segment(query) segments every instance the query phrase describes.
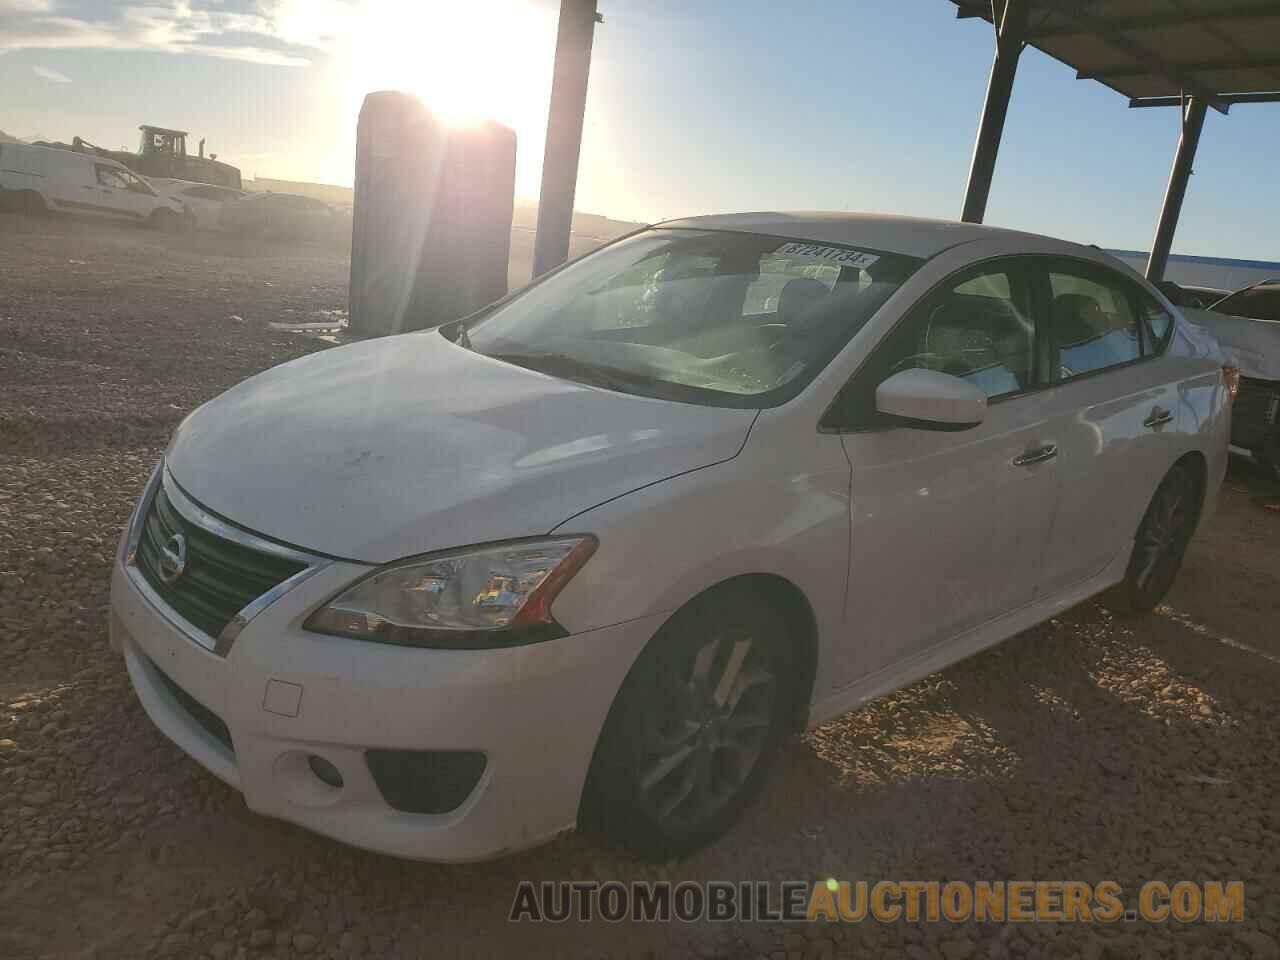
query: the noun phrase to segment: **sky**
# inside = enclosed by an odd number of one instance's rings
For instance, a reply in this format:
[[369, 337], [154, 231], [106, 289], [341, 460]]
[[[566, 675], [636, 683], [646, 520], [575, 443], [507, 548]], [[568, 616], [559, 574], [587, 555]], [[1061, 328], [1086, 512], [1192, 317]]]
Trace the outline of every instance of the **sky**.
[[[596, 29], [576, 204], [577, 209], [638, 222], [736, 210], [789, 209], [860, 210], [958, 218], [993, 51], [992, 27], [981, 20], [957, 20], [948, 0], [598, 0], [605, 21]], [[555, 39], [556, 0], [150, 0], [0, 0], [0, 129], [18, 137], [85, 138], [106, 147], [136, 146], [140, 122], [183, 128], [247, 175], [350, 184], [357, 112], [364, 92], [389, 87], [413, 90], [453, 119], [490, 115], [517, 130], [517, 195], [533, 200], [538, 190]], [[1178, 135], [1177, 109], [1130, 110], [1122, 97], [1031, 48], [1022, 56], [985, 222], [1116, 248], [1149, 249]], [[1237, 105], [1226, 118], [1210, 110], [1173, 252], [1280, 261], [1280, 105]]]

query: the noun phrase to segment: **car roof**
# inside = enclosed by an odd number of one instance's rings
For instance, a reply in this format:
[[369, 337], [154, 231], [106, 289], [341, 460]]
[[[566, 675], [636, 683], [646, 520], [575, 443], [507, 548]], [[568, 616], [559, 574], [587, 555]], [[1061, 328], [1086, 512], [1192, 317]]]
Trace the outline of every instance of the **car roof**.
[[[799, 240], [818, 241], [864, 247], [927, 259], [958, 244], [1001, 236], [1017, 236], [1053, 239], [1034, 234], [977, 224], [882, 214], [807, 212], [762, 212], [701, 216], [668, 221], [655, 225], [666, 228], [692, 228], [763, 234]], [[1079, 245], [1059, 240], [1065, 252]]]
[[38, 144], [14, 143], [6, 143], [4, 147], [38, 152], [54, 156], [60, 159], [73, 158], [78, 158], [78, 162], [98, 163], [128, 169], [124, 165], [113, 159], [64, 147], [46, 146]]

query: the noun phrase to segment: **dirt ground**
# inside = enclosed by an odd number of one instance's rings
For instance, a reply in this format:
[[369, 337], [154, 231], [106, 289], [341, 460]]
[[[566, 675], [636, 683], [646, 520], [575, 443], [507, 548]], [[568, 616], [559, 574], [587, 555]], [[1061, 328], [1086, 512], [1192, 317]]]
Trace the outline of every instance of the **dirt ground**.
[[[195, 405], [260, 369], [326, 345], [266, 326], [334, 316], [345, 307], [347, 260], [335, 249], [239, 249], [216, 237], [181, 236], [0, 215], [0, 957], [189, 958], [581, 956], [1064, 958], [1280, 958], [1280, 515], [1262, 505], [1279, 493], [1245, 463], [1232, 466], [1219, 513], [1205, 524], [1166, 607], [1146, 618], [1118, 619], [1095, 601], [810, 734], [798, 742], [760, 803], [722, 842], [678, 864], [645, 867], [580, 834], [494, 863], [460, 866], [418, 864], [367, 854], [247, 812], [240, 798], [164, 739], [144, 714], [106, 637], [108, 570], [117, 535], [176, 422]], [[517, 881], [577, 879], [826, 879], [1115, 879], [1130, 893], [1146, 880], [1243, 880], [1247, 894], [1244, 924], [716, 924], [508, 924]]]

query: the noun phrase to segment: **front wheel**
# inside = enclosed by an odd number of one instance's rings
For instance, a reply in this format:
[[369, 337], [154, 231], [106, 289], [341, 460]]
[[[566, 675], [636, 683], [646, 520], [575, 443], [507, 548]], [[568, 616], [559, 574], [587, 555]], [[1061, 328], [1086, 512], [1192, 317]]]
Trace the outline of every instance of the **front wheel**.
[[1175, 465], [1166, 476], [1154, 494], [1135, 537], [1133, 550], [1124, 580], [1115, 588], [1113, 599], [1123, 612], [1142, 613], [1150, 612], [1163, 600], [1179, 572], [1184, 554], [1195, 528], [1199, 510], [1199, 487], [1191, 471], [1187, 466]]
[[12, 192], [10, 204], [13, 209], [30, 216], [41, 216], [48, 213], [48, 207], [44, 198], [39, 192], [30, 190]]
[[583, 801], [583, 824], [597, 827], [637, 856], [657, 861], [678, 857], [717, 838], [734, 823], [761, 786], [794, 717], [787, 622], [777, 612], [738, 590], [707, 593], [676, 614], [661, 630], [634, 665], [616, 699], [598, 744]]

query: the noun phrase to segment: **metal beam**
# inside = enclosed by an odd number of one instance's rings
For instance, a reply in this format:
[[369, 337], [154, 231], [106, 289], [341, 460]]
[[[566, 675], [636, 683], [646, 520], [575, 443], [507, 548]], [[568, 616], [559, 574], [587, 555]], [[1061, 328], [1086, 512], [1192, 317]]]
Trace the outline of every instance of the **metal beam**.
[[1217, 93], [1184, 71], [1168, 62], [1152, 50], [1127, 36], [1109, 21], [1098, 17], [1086, 10], [1080, 0], [1049, 0], [1046, 5], [1062, 16], [1072, 18], [1082, 27], [1115, 49], [1122, 51], [1147, 68], [1147, 72], [1163, 77], [1178, 84], [1181, 89], [1222, 113], [1227, 114], [1227, 105], [1222, 102]]
[[[1229, 7], [1208, 9], [1196, 12], [1181, 12], [1143, 16], [1120, 17], [1106, 21], [1113, 29], [1127, 32], [1189, 25], [1194, 26], [1208, 23], [1280, 17], [1280, 9], [1273, 0], [1255, 0], [1255, 2], [1240, 3]], [[1093, 31], [1077, 23], [1055, 25], [1033, 30], [1029, 39], [1036, 40], [1044, 38], [1085, 34]]]
[[[1268, 103], [1280, 102], [1280, 91], [1273, 92], [1256, 92], [1233, 94], [1224, 94], [1219, 97], [1226, 105]], [[1129, 107], [1135, 108], [1181, 106], [1184, 101], [1179, 96], [1162, 96], [1156, 97], [1130, 98]]]
[[[1179, 69], [1188, 73], [1228, 70], [1270, 69], [1280, 68], [1280, 58], [1244, 59], [1237, 58], [1177, 64]], [[1097, 80], [1150, 75], [1149, 70], [1130, 67], [1118, 67], [1089, 71], [1077, 71], [1077, 79], [1088, 79]]]
[[[1073, 21], [1078, 29], [1056, 33], [1040, 29], [1022, 39], [1029, 42], [1035, 42], [1043, 37], [1065, 33], [1091, 34], [1111, 47], [1124, 53], [1142, 65], [1147, 73], [1162, 77], [1176, 84], [1181, 91], [1201, 99], [1221, 113], [1227, 113], [1227, 105], [1222, 102], [1216, 92], [1145, 45], [1133, 39], [1124, 32], [1155, 21], [1158, 17], [1109, 20], [1096, 15], [1086, 0], [1024, 0], [1024, 19], [1031, 7], [1038, 16], [1050, 14]], [[958, 9], [961, 15], [968, 10], [982, 16], [980, 6], [965, 0], [959, 0]], [[1275, 15], [1279, 13], [1273, 0], [1266, 15]], [[1255, 4], [1249, 8], [1255, 12], [1262, 8]]]
[[961, 217], [962, 222], [983, 223], [1019, 57], [1024, 46], [1027, 8], [1025, 0], [1004, 0], [996, 36], [996, 49], [973, 155]]
[[1174, 235], [1176, 230], [1192, 169], [1206, 114], [1206, 103], [1193, 97], [1187, 103], [1182, 119], [1182, 130], [1169, 181], [1146, 272], [1147, 279], [1154, 283], [1163, 279]]
[[553, 76], [533, 258], [533, 277], [537, 277], [566, 261], [568, 257], [577, 176], [581, 145], [594, 26], [599, 18], [596, 0], [561, 0]]

